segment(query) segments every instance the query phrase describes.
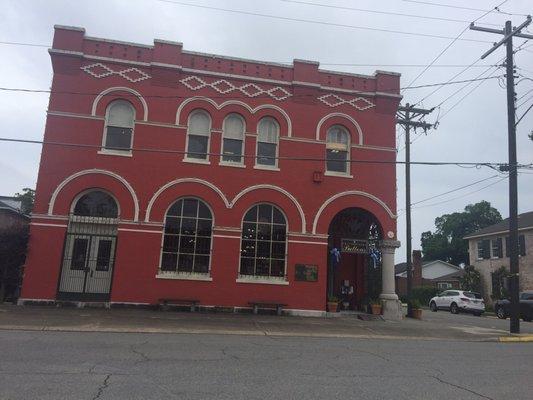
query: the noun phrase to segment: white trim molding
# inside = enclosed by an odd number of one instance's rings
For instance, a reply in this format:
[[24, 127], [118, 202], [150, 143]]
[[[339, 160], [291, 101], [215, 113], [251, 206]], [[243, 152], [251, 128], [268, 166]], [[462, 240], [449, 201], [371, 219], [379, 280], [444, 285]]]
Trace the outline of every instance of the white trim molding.
[[235, 196], [231, 203], [232, 207], [241, 197], [250, 192], [254, 190], [265, 189], [273, 190], [279, 192], [283, 194], [291, 200], [298, 210], [301, 218], [302, 229], [302, 233], [306, 233], [306, 221], [305, 214], [302, 207], [295, 197], [290, 193], [286, 190], [277, 186], [272, 185], [268, 184], [257, 184], [259, 185], [250, 186], [243, 190]]
[[320, 217], [325, 208], [334, 201], [339, 198], [353, 195], [366, 197], [374, 201], [384, 208], [391, 218], [396, 219], [397, 217], [387, 205], [386, 203], [377, 197], [369, 193], [361, 191], [357, 191], [347, 191], [338, 193], [328, 199], [322, 204], [317, 213], [315, 217], [313, 222], [312, 233], [316, 235], [316, 229]]
[[229, 105], [238, 105], [243, 107], [248, 110], [251, 114], [255, 114], [258, 111], [264, 109], [271, 109], [276, 111], [283, 115], [286, 121], [287, 125], [287, 137], [292, 137], [292, 123], [290, 118], [286, 111], [279, 107], [275, 105], [271, 104], [263, 104], [253, 108], [247, 104], [243, 102], [235, 100], [229, 100], [219, 104], [210, 98], [202, 96], [195, 96], [186, 99], [180, 104], [177, 110], [176, 117], [176, 125], [179, 125], [182, 111], [185, 106], [190, 103], [194, 101], [204, 101], [210, 104], [218, 110], [220, 110], [225, 107]]
[[68, 227], [68, 225], [60, 224], [41, 223], [35, 222], [30, 222], [30, 225], [37, 226], [57, 227], [66, 228]]
[[113, 172], [105, 170], [99, 169], [90, 169], [86, 170], [83, 170], [73, 174], [66, 178], [57, 186], [52, 195], [50, 201], [48, 209], [48, 214], [53, 216], [53, 211], [56, 199], [62, 189], [69, 183], [73, 180], [81, 176], [92, 174], [97, 174], [106, 175], [116, 179], [124, 185], [126, 189], [131, 193], [132, 199], [134, 203], [134, 221], [137, 222], [139, 218], [139, 202], [136, 194], [133, 188], [126, 179], [119, 175]]
[[221, 198], [225, 204], [227, 208], [232, 208], [230, 203], [222, 191], [216, 186], [210, 182], [197, 178], [180, 178], [167, 183], [157, 190], [152, 197], [149, 202], [146, 211], [145, 222], [149, 222], [150, 218], [151, 210], [155, 202], [161, 193], [167, 189], [175, 185], [183, 183], [197, 183], [208, 187], [217, 193]]
[[325, 116], [321, 119], [317, 125], [315, 138], [317, 141], [320, 140], [320, 130], [325, 121], [329, 119], [334, 117], [338, 117], [343, 118], [349, 121], [355, 128], [358, 134], [358, 139], [359, 137], [358, 144], [359, 146], [363, 146], [363, 135], [362, 130], [360, 126], [355, 119], [348, 115], [343, 113], [330, 113]]
[[148, 121], [148, 106], [145, 100], [139, 92], [133, 89], [126, 87], [111, 87], [106, 89], [99, 93], [93, 102], [91, 112], [91, 116], [96, 116], [96, 112], [99, 101], [106, 95], [112, 92], [117, 91], [123, 91], [128, 92], [134, 95], [138, 98], [141, 103], [143, 107], [143, 121]]

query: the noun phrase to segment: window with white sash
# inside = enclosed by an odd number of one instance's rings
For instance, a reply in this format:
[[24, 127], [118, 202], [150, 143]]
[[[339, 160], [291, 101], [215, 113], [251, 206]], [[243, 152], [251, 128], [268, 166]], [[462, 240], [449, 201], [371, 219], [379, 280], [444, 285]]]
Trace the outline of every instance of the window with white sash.
[[338, 174], [349, 174], [349, 155], [350, 143], [348, 131], [343, 127], [339, 125], [334, 125], [327, 131], [326, 152], [326, 168], [327, 172], [332, 172]]
[[277, 165], [279, 134], [279, 126], [275, 119], [271, 117], [266, 117], [261, 119], [258, 125], [257, 148], [257, 152], [256, 165], [271, 167], [276, 167]]
[[245, 130], [245, 125], [244, 120], [239, 114], [231, 113], [224, 119], [223, 128], [222, 157], [222, 162], [226, 163], [243, 164], [243, 157]]
[[202, 110], [196, 110], [191, 113], [188, 120], [187, 139], [187, 152], [186, 159], [199, 160], [208, 160], [208, 159], [211, 125], [211, 120], [208, 114]]
[[135, 110], [131, 104], [124, 100], [116, 100], [109, 105], [106, 111], [105, 125], [103, 143], [103, 149], [108, 151], [121, 152], [131, 152], [133, 137], [133, 133], [135, 117]]

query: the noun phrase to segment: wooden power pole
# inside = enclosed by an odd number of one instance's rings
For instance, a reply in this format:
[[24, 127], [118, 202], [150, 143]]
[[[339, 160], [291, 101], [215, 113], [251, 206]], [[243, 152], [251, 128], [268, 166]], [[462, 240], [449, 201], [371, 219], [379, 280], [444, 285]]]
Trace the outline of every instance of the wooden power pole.
[[533, 35], [519, 33], [532, 22], [531, 16], [527, 16], [526, 21], [519, 26], [513, 28], [511, 21], [506, 21], [505, 26], [503, 30], [475, 26], [472, 22], [470, 28], [472, 30], [494, 33], [503, 35], [503, 38], [480, 57], [484, 59], [490, 54], [503, 45], [506, 45], [506, 75], [507, 97], [508, 133], [509, 179], [509, 237], [510, 271], [509, 288], [511, 304], [510, 333], [520, 333], [519, 288], [519, 262], [518, 255], [519, 251], [518, 234], [518, 226], [517, 171], [516, 141], [515, 104], [515, 96], [513, 48], [513, 36], [529, 39], [533, 39]]
[[433, 109], [428, 110], [414, 107], [408, 103], [404, 106], [400, 106], [398, 109], [396, 122], [404, 128], [405, 132], [405, 150], [406, 154], [405, 163], [406, 187], [406, 256], [407, 296], [409, 297], [408, 306], [408, 316], [412, 317], [412, 307], [410, 298], [412, 287], [412, 243], [411, 220], [410, 165], [410, 150], [411, 138], [410, 140], [411, 127], [415, 128], [422, 128], [425, 132], [434, 125], [421, 121], [422, 118], [433, 111]]

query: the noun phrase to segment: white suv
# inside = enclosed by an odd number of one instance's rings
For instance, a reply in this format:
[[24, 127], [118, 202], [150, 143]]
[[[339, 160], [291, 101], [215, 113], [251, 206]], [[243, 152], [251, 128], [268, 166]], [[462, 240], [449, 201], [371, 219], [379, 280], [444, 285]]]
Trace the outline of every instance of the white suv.
[[450, 310], [451, 313], [456, 314], [461, 311], [470, 312], [479, 317], [485, 310], [485, 305], [483, 299], [480, 294], [468, 291], [454, 290], [446, 290], [431, 299], [429, 303], [430, 310], [435, 312], [440, 309]]

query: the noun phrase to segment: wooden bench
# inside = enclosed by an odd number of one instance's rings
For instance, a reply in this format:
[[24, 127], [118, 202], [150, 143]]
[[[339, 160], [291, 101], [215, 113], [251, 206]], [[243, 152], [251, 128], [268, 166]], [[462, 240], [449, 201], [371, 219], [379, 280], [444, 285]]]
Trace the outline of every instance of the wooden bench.
[[195, 313], [196, 307], [200, 302], [199, 300], [185, 299], [176, 299], [166, 298], [162, 298], [158, 300], [158, 302], [159, 306], [163, 308], [168, 308], [168, 306], [190, 306], [190, 311]]
[[277, 302], [257, 301], [251, 301], [247, 303], [252, 306], [253, 310], [253, 314], [257, 314], [259, 308], [263, 309], [270, 308], [275, 308], [276, 310], [276, 314], [281, 316], [282, 312], [282, 308], [288, 304], [286, 304]]

